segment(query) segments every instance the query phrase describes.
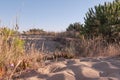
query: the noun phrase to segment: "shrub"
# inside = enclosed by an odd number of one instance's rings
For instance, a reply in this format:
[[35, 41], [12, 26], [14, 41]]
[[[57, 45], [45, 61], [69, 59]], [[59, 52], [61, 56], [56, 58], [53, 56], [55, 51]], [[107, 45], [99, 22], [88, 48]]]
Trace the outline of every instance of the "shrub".
[[[17, 62], [21, 57], [21, 56], [25, 55], [23, 54], [24, 52], [24, 41], [20, 39], [18, 35], [17, 36], [17, 31], [10, 29], [6, 27], [2, 27], [4, 28], [0, 28], [0, 40], [1, 38], [0, 43], [0, 69], [3, 71], [7, 71], [5, 69], [9, 70], [8, 69], [8, 67], [13, 64], [14, 60], [15, 61]], [[0, 76], [1, 77], [3, 74], [0, 75]]]

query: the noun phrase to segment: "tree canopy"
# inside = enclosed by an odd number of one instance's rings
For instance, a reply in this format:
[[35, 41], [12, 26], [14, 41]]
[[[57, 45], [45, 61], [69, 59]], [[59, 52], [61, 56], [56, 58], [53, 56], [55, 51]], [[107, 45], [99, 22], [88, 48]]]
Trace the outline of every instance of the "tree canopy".
[[117, 39], [119, 38], [120, 40], [120, 1], [118, 0], [113, 1], [111, 4], [110, 2], [108, 3], [105, 2], [104, 5], [100, 5], [99, 3], [99, 5], [94, 7], [95, 8], [90, 8], [88, 12], [86, 13], [86, 17], [84, 18], [85, 22], [84, 29], [85, 27], [86, 34], [90, 37], [98, 36], [100, 35], [106, 38], [112, 39], [115, 38], [113, 39]]
[[80, 24], [81, 23], [76, 23], [70, 24], [66, 30], [68, 32], [73, 32], [74, 35], [77, 31], [77, 34], [79, 31], [79, 35], [84, 35], [84, 37], [89, 38], [93, 38], [101, 36], [102, 38], [107, 40], [110, 41], [117, 41], [115, 40], [119, 41], [120, 39], [120, 1], [118, 0], [116, 0], [112, 2], [107, 2], [109, 3], [105, 2], [102, 6], [101, 4], [94, 6], [94, 8], [89, 8], [88, 12], [84, 15], [86, 15], [84, 18], [84, 25]]

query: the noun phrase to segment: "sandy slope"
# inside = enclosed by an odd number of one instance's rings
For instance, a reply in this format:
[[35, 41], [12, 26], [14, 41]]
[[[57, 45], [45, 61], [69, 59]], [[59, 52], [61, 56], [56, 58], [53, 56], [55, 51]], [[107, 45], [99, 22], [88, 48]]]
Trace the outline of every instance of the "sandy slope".
[[50, 61], [46, 62], [46, 66], [45, 66], [42, 68], [40, 68], [36, 71], [33, 70], [29, 72], [21, 74], [19, 79], [15, 79], [18, 80], [120, 80], [120, 58], [82, 58], [78, 59], [71, 59], [61, 60], [56, 62], [52, 62]]

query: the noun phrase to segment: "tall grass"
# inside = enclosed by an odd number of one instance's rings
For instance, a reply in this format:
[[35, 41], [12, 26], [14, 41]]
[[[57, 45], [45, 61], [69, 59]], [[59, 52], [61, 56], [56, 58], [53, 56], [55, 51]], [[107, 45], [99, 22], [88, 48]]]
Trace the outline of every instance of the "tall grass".
[[66, 37], [67, 38], [62, 38], [62, 37], [58, 39], [59, 42], [65, 46], [62, 50], [63, 50], [61, 53], [61, 55], [66, 56], [66, 54], [67, 52], [67, 55], [71, 55], [71, 53], [74, 54], [74, 57], [93, 57], [104, 56], [108, 57], [109, 56], [115, 56], [120, 55], [120, 43], [118, 42], [114, 42], [112, 43], [111, 41], [111, 43], [104, 39], [100, 36], [101, 37], [97, 37], [92, 39], [87, 39], [83, 37], [81, 37], [81, 39], [72, 38], [70, 39]]
[[115, 56], [120, 55], [120, 44], [118, 43], [109, 43], [104, 39], [100, 37], [96, 37], [98, 38], [90, 39], [84, 39], [84, 38], [80, 41], [78, 42], [77, 40], [75, 47], [76, 47], [76, 51], [78, 51], [77, 54], [77, 55], [87, 57], [103, 56], [109, 57], [107, 56]]
[[43, 65], [41, 64], [43, 56], [41, 53], [42, 52], [37, 51], [35, 48], [31, 49], [32, 50], [28, 52], [30, 53], [26, 53], [25, 48], [25, 41], [22, 40], [19, 36], [17, 31], [15, 30], [10, 29], [6, 27], [2, 27], [1, 29], [0, 27], [0, 79], [7, 79], [7, 80], [12, 78], [14, 74], [14, 73], [18, 72], [18, 73], [24, 70], [30, 69], [34, 69], [32, 68], [36, 69], [37, 67]]
[[[0, 27], [0, 79], [2, 79], [2, 77], [9, 79], [12, 78], [12, 77], [15, 72], [19, 72], [28, 68], [33, 67], [34, 64], [31, 63], [36, 60], [37, 62], [37, 59], [41, 58], [41, 55], [38, 56], [36, 52], [36, 55], [32, 50], [33, 54], [32, 52], [31, 55], [27, 55], [25, 52], [24, 43], [26, 43], [22, 40], [20, 38], [17, 31], [15, 30], [10, 29], [6, 27], [2, 27], [1, 29]], [[32, 59], [36, 58], [35, 59], [35, 60]], [[34, 57], [33, 55], [34, 53]]]
[[[16, 30], [12, 30], [8, 28], [4, 27], [2, 28], [0, 28], [0, 79], [6, 75], [7, 75], [9, 79], [12, 77], [15, 72], [20, 72], [20, 71], [32, 68], [36, 69], [37, 67], [42, 66], [42, 62], [45, 58], [45, 57], [49, 58], [48, 55], [44, 57], [43, 52], [42, 52], [37, 51], [34, 47], [34, 45], [30, 45], [33, 46], [30, 50], [26, 52], [24, 47], [25, 47], [24, 41], [20, 39]], [[85, 39], [84, 37], [80, 39], [73, 38], [73, 39], [65, 37], [63, 38], [59, 36], [59, 37], [60, 38], [55, 40], [67, 46], [63, 47], [65, 49], [61, 49], [61, 51], [55, 51], [51, 57], [50, 55], [50, 59], [58, 58], [62, 57], [67, 58], [86, 57], [103, 56], [113, 56], [120, 55], [120, 43], [108, 43], [107, 41], [100, 37], [92, 39]], [[43, 49], [41, 50], [43, 51]], [[44, 48], [44, 45], [43, 46]]]
[[16, 62], [19, 61], [24, 54], [24, 41], [23, 41], [16, 35], [17, 33], [17, 31], [9, 29], [10, 28], [4, 27], [2, 28], [0, 28], [0, 70], [1, 68], [0, 73], [2, 73], [0, 76], [1, 77], [6, 73], [4, 72], [9, 71], [9, 67], [11, 66], [15, 66], [14, 62], [18, 63]]

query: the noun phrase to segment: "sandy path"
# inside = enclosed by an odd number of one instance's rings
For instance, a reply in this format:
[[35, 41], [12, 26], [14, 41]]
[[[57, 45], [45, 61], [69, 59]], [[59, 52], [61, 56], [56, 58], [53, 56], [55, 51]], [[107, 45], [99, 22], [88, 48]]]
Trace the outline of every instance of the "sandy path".
[[46, 62], [46, 66], [42, 68], [40, 68], [36, 71], [33, 71], [35, 70], [25, 73], [21, 74], [19, 79], [15, 79], [18, 80], [120, 80], [120, 58], [82, 58], [80, 59], [69, 59], [61, 61], [55, 62], [49, 62], [51, 61]]

